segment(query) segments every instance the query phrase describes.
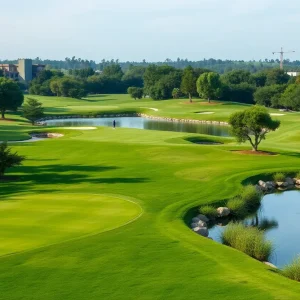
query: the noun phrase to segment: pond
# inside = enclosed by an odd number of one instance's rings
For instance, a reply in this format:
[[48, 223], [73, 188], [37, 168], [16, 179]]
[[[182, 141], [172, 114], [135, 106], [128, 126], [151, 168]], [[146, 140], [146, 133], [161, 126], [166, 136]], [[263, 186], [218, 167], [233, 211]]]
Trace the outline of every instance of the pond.
[[[274, 246], [274, 253], [270, 259], [270, 262], [280, 268], [291, 262], [296, 256], [300, 255], [300, 241], [299, 237], [300, 229], [300, 191], [288, 191], [277, 194], [271, 194], [264, 196], [260, 207], [256, 214], [243, 220], [246, 224], [257, 225], [265, 230], [266, 239], [272, 241]], [[221, 242], [221, 234], [226, 226], [216, 225], [209, 230], [209, 236], [215, 240]]]
[[129, 128], [144, 129], [151, 130], [170, 131], [181, 132], [196, 133], [217, 136], [221, 136], [225, 137], [230, 136], [229, 131], [229, 126], [209, 124], [190, 123], [180, 122], [175, 122], [164, 120], [156, 120], [140, 117], [116, 117], [114, 118], [84, 118], [62, 119], [51, 120], [45, 121], [46, 125], [55, 126], [66, 126], [70, 127], [74, 126], [103, 126], [112, 127], [113, 121], [114, 119], [116, 122], [116, 127]]

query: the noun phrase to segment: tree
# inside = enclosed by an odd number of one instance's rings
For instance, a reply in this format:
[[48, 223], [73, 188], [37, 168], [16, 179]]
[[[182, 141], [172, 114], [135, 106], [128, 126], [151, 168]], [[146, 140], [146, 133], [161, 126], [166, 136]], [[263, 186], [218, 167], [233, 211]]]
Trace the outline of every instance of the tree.
[[206, 72], [208, 73], [203, 73], [198, 79], [196, 84], [197, 86], [197, 93], [198, 91], [200, 97], [203, 97], [207, 99], [208, 99], [209, 104], [212, 98], [216, 98], [220, 97], [221, 93], [222, 85], [219, 74], [212, 72]]
[[172, 97], [175, 99], [180, 97], [181, 92], [179, 88], [174, 88], [172, 92]]
[[287, 84], [290, 78], [290, 77], [284, 70], [278, 69], [271, 69], [266, 72], [266, 85], [283, 84]]
[[3, 177], [5, 172], [7, 168], [9, 168], [20, 165], [25, 158], [24, 156], [21, 156], [16, 153], [17, 152], [13, 153], [11, 152], [11, 148], [8, 147], [7, 142], [4, 142], [0, 144], [0, 177]]
[[124, 74], [120, 65], [118, 64], [113, 63], [112, 65], [108, 66], [103, 69], [103, 76], [118, 78], [120, 81]]
[[252, 79], [251, 77], [251, 73], [249, 71], [239, 70], [233, 70], [233, 71], [226, 73], [222, 76], [223, 81], [227, 84], [236, 84], [247, 83], [251, 83]]
[[272, 119], [266, 108], [259, 106], [254, 106], [242, 111], [233, 113], [230, 117], [229, 122], [231, 126], [231, 133], [236, 137], [237, 141], [241, 143], [249, 141], [252, 146], [253, 151], [257, 151], [258, 147], [262, 140], [266, 138], [268, 132], [276, 130], [280, 125], [280, 121]]
[[42, 106], [42, 103], [38, 102], [37, 100], [32, 98], [28, 98], [26, 103], [24, 104], [23, 109], [23, 116], [27, 119], [31, 121], [32, 125], [34, 125], [35, 121], [43, 117], [44, 113], [43, 112], [44, 110]]
[[143, 93], [143, 88], [133, 87], [129, 87], [127, 91], [130, 96], [136, 100], [137, 99], [141, 99], [143, 97], [144, 91]]
[[181, 91], [187, 95], [188, 95], [190, 103], [191, 101], [192, 103], [192, 96], [197, 92], [196, 85], [197, 78], [195, 75], [193, 68], [190, 66], [189, 66], [184, 70], [181, 85]]
[[272, 106], [272, 107], [276, 107], [279, 105], [279, 101], [282, 93], [283, 93], [287, 86], [285, 85], [269, 85], [271, 86], [266, 86], [258, 88], [254, 94], [254, 100], [257, 104], [269, 107]]
[[246, 82], [242, 82], [244, 83], [237, 84], [233, 84], [229, 85], [228, 96], [231, 102], [238, 102], [252, 104], [254, 103], [253, 96], [254, 93], [256, 88], [255, 87], [255, 86]]
[[22, 104], [24, 100], [24, 96], [20, 88], [16, 82], [1, 76], [0, 81], [0, 109], [3, 120], [5, 117], [5, 112], [8, 110], [16, 111]]
[[68, 97], [80, 99], [85, 96], [86, 96], [87, 92], [86, 92], [84, 84], [82, 80], [80, 80], [70, 77], [63, 77], [61, 78], [56, 78], [51, 81], [50, 86], [52, 93], [56, 94], [58, 96]]
[[300, 110], [300, 85], [298, 84], [290, 84], [282, 95], [280, 100], [279, 103], [285, 107], [294, 110]]

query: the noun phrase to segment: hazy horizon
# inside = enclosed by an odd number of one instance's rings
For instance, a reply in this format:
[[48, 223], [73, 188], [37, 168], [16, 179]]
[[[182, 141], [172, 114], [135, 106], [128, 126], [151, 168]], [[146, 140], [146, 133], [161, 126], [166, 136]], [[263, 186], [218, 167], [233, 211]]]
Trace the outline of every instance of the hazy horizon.
[[193, 61], [197, 61], [206, 58], [241, 60], [278, 59], [279, 55], [272, 55], [272, 51], [279, 51], [282, 46], [287, 50], [297, 51], [284, 57], [296, 61], [300, 52], [300, 42], [295, 39], [298, 27], [300, 3], [295, 0], [290, 0], [287, 6], [283, 1], [261, 0], [230, 0], [226, 1], [220, 0], [153, 0], [149, 3], [145, 3], [135, 0], [129, 0], [125, 2], [118, 0], [112, 0], [108, 2], [101, 0], [88, 0], [84, 1], [74, 0], [53, 0], [49, 3], [45, 1], [28, 0], [24, 3], [15, 4], [4, 0], [0, 0], [2, 12], [0, 24], [6, 29], [2, 32], [2, 42], [0, 54], [0, 59], [15, 59], [24, 57], [62, 60], [66, 57], [74, 56], [99, 62], [102, 59], [118, 59], [122, 61], [140, 61], [144, 59], [149, 62], [163, 61], [167, 58], [175, 60], [179, 57]]

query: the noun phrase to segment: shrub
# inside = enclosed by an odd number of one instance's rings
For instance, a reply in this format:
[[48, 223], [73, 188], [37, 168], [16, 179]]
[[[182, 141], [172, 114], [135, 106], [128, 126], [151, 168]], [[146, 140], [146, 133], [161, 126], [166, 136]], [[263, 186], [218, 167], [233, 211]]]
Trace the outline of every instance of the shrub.
[[298, 179], [300, 179], [300, 172], [298, 172], [295, 177]]
[[233, 223], [228, 225], [222, 234], [222, 239], [223, 243], [245, 253], [250, 256], [258, 260], [263, 261], [267, 261], [272, 253], [273, 247], [271, 242], [265, 240], [264, 232], [260, 230], [255, 227], [246, 227], [240, 223]]
[[246, 215], [247, 215], [248, 210], [247, 209], [247, 203], [242, 199], [240, 197], [236, 197], [236, 198], [231, 199], [227, 202], [227, 206], [230, 210], [232, 215], [233, 215], [237, 217], [243, 217]]
[[294, 280], [299, 281], [300, 281], [300, 256], [299, 256], [290, 264], [284, 267], [282, 271], [282, 274], [287, 277]]
[[286, 176], [285, 175], [284, 173], [277, 173], [275, 174], [274, 174], [273, 178], [275, 182], [281, 182], [285, 181]]
[[206, 205], [201, 207], [200, 206], [199, 212], [200, 210], [200, 213], [208, 217], [209, 218], [216, 218], [218, 215], [216, 208], [210, 205]]
[[248, 185], [242, 189], [240, 193], [240, 197], [245, 203], [247, 207], [247, 208], [251, 209], [256, 207], [259, 206], [260, 203], [262, 198], [262, 193], [258, 192], [254, 185]]

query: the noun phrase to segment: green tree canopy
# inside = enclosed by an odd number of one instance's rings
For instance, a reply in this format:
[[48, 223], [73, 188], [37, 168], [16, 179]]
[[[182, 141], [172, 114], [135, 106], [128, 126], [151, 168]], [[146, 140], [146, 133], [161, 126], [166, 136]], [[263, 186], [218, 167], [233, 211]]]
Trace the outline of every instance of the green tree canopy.
[[124, 74], [120, 65], [115, 63], [114, 64], [107, 66], [103, 69], [103, 71], [102, 75], [104, 76], [111, 77], [121, 80]]
[[5, 112], [8, 110], [16, 111], [22, 104], [24, 100], [24, 97], [22, 92], [19, 86], [16, 82], [11, 80], [1, 76], [0, 81], [0, 109], [3, 120], [5, 117]]
[[282, 95], [280, 100], [279, 103], [285, 107], [290, 109], [299, 111], [300, 109], [300, 85], [298, 84], [292, 84], [288, 86], [285, 91]]
[[58, 96], [68, 97], [80, 99], [86, 95], [87, 94], [85, 88], [84, 83], [80, 80], [70, 77], [63, 77], [61, 78], [57, 78], [53, 80], [51, 80], [50, 87], [51, 91]]
[[197, 92], [199, 93], [199, 96], [208, 99], [209, 103], [212, 98], [216, 98], [220, 97], [221, 93], [222, 85], [219, 74], [213, 72], [209, 72], [207, 73], [203, 73], [198, 79], [196, 84], [197, 88]]
[[230, 117], [229, 122], [231, 126], [231, 133], [236, 137], [237, 141], [241, 143], [249, 141], [252, 146], [253, 151], [257, 151], [258, 147], [262, 140], [266, 138], [268, 132], [276, 130], [280, 125], [280, 121], [272, 119], [266, 108], [259, 106], [254, 106], [242, 111], [233, 113]]
[[197, 78], [196, 74], [191, 66], [187, 66], [189, 67], [185, 68], [183, 74], [180, 88], [182, 92], [188, 96], [189, 97], [189, 101], [192, 102], [192, 96], [196, 94], [197, 92], [196, 84]]
[[282, 84], [286, 84], [289, 82], [290, 78], [290, 77], [284, 70], [278, 69], [271, 69], [266, 71], [266, 85]]
[[258, 88], [254, 94], [254, 100], [257, 104], [269, 107], [278, 107], [280, 98], [281, 98], [281, 94], [283, 93], [287, 86], [285, 85], [269, 85], [271, 86], [266, 86]]
[[175, 99], [179, 98], [181, 94], [181, 92], [179, 88], [174, 88], [172, 92], [172, 97]]
[[35, 121], [43, 117], [44, 113], [43, 112], [44, 110], [42, 106], [42, 103], [38, 102], [37, 100], [29, 97], [23, 106], [23, 116], [30, 121], [31, 121], [32, 125], [34, 125]]
[[9, 168], [20, 165], [25, 158], [24, 156], [19, 155], [15, 152], [16, 153], [12, 153], [10, 146], [9, 148], [6, 142], [4, 142], [0, 144], [0, 177], [3, 177], [5, 172], [7, 168]]
[[133, 87], [129, 87], [127, 90], [128, 94], [130, 94], [130, 96], [136, 100], [136, 99], [140, 99], [142, 98], [144, 93], [143, 88]]
[[251, 73], [249, 71], [241, 70], [234, 70], [227, 73], [226, 73], [222, 76], [222, 80], [227, 84], [235, 84], [248, 83], [252, 83]]

